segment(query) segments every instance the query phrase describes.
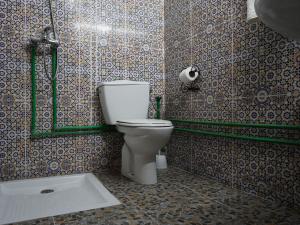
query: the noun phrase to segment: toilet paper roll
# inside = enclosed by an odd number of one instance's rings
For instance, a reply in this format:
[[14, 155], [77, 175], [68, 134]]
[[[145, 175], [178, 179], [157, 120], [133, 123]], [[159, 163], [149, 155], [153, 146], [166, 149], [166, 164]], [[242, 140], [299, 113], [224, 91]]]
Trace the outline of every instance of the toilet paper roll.
[[182, 71], [179, 76], [180, 81], [184, 83], [190, 83], [196, 80], [199, 75], [199, 73], [197, 72], [192, 71], [192, 67], [188, 67], [188, 68]]

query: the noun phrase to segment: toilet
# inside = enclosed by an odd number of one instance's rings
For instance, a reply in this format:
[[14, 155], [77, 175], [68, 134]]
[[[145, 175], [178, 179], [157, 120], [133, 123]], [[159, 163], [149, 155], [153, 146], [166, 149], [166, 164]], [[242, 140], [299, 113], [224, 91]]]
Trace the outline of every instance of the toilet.
[[105, 82], [101, 83], [99, 89], [99, 95], [104, 116], [105, 122], [111, 125], [116, 125], [118, 131], [124, 134], [124, 138], [125, 142], [122, 148], [122, 167], [121, 171], [123, 175], [141, 184], [153, 184], [157, 183], [156, 163], [156, 155], [159, 150], [167, 144], [169, 140], [174, 127], [170, 121], [153, 119], [147, 119], [149, 103], [149, 98], [150, 86], [148, 82], [142, 82], [123, 80], [117, 80], [119, 81]]

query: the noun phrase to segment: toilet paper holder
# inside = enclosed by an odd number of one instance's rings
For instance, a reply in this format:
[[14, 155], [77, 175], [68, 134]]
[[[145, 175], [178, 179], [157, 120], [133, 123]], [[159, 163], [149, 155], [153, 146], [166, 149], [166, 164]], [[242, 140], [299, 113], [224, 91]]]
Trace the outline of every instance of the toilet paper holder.
[[[192, 82], [187, 84], [186, 84], [183, 82], [181, 83], [181, 87], [180, 88], [182, 92], [186, 92], [190, 91], [195, 92], [200, 90], [199, 86], [194, 82], [197, 80], [198, 80], [199, 76]], [[190, 77], [195, 77], [197, 72], [199, 74], [200, 74], [200, 68], [196, 65], [192, 65], [191, 67], [191, 71], [189, 73]]]

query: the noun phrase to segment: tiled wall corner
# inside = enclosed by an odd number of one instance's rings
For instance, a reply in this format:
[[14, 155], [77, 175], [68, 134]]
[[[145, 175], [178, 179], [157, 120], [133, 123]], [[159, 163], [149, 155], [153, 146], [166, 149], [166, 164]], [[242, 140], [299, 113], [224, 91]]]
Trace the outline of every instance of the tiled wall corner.
[[[250, 24], [246, 23], [246, 1], [242, 0], [165, 0], [165, 57], [166, 79], [166, 117], [171, 118], [195, 120], [213, 120], [242, 122], [265, 123], [300, 124], [300, 103], [299, 99], [300, 91], [300, 61], [299, 57], [300, 45], [283, 37], [265, 26], [260, 22]], [[175, 132], [168, 149], [168, 158], [172, 164], [186, 170], [212, 178], [231, 186], [274, 201], [278, 200], [288, 205], [299, 206], [299, 184], [298, 165], [300, 160], [297, 147], [271, 144], [266, 144], [189, 135]], [[201, 89], [196, 93], [183, 93], [179, 90], [180, 84], [178, 77], [180, 71], [192, 64], [200, 66], [201, 74], [197, 82]], [[243, 134], [254, 135], [266, 135], [299, 138], [299, 134], [293, 134], [279, 131], [275, 132], [269, 130], [263, 131], [239, 129], [235, 130], [230, 130]]]

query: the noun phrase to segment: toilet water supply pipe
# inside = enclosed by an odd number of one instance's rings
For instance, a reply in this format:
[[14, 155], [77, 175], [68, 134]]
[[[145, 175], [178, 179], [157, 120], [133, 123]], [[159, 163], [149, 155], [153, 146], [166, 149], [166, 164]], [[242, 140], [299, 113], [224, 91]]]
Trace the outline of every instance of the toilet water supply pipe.
[[[241, 135], [234, 133], [215, 132], [203, 130], [195, 129], [177, 128], [174, 129], [175, 131], [189, 133], [197, 135], [216, 137], [220, 137], [232, 139], [235, 139], [251, 141], [271, 143], [276, 144], [280, 144], [293, 145], [300, 146], [300, 140], [296, 140], [279, 138], [262, 137], [256, 136], [251, 136]], [[251, 124], [243, 123], [225, 122], [203, 121], [178, 120], [174, 119], [174, 120], [170, 119], [173, 123], [186, 124], [207, 125], [211, 126], [228, 127], [252, 128], [278, 129], [293, 130], [300, 131], [300, 125], [293, 125], [271, 124]]]
[[300, 132], [300, 125], [295, 125], [275, 124], [258, 124], [244, 123], [230, 122], [226, 122], [206, 121], [203, 120], [201, 121], [188, 120], [184, 120], [170, 119], [172, 122], [186, 124], [191, 124], [206, 125], [210, 125], [230, 127], [235, 127], [252, 128], [256, 128], [275, 129], [282, 129], [295, 130], [299, 130]]
[[[226, 138], [243, 140], [260, 142], [264, 142], [277, 144], [296, 145], [300, 145], [300, 140], [296, 140], [284, 139], [264, 137], [250, 136], [236, 134], [232, 133], [216, 132], [202, 130], [196, 129], [192, 129], [182, 128], [176, 127], [174, 130], [178, 132], [182, 132], [191, 133], [197, 135], [216, 137], [221, 137]], [[294, 130], [300, 131], [300, 125], [294, 125], [272, 124], [255, 124], [245, 123], [227, 122], [205, 121], [196, 121], [186, 120], [168, 119], [174, 123], [185, 124], [208, 125], [213, 126], [230, 127], [253, 128], [275, 129], [279, 129]], [[155, 118], [160, 120], [160, 115], [161, 97], [156, 97], [156, 113]]]
[[155, 119], [160, 119], [161, 117], [160, 113], [161, 103], [161, 98], [162, 97], [158, 96], [155, 98], [156, 102], [156, 110]]
[[36, 77], [36, 64], [37, 46], [32, 46], [31, 55], [31, 71], [32, 91], [31, 96], [32, 94], [32, 109], [31, 132], [31, 137], [36, 138], [55, 137], [67, 135], [85, 135], [96, 134], [101, 133], [107, 131], [113, 131], [114, 126], [106, 125], [84, 126], [73, 126], [57, 127], [57, 83], [55, 75], [57, 68], [57, 48], [51, 48], [51, 52], [52, 60], [51, 58], [52, 76], [52, 81], [51, 85], [52, 89], [52, 114], [53, 118], [52, 123], [52, 131], [40, 132], [36, 130], [36, 122], [37, 114], [36, 110], [37, 100], [36, 94], [37, 90]]

